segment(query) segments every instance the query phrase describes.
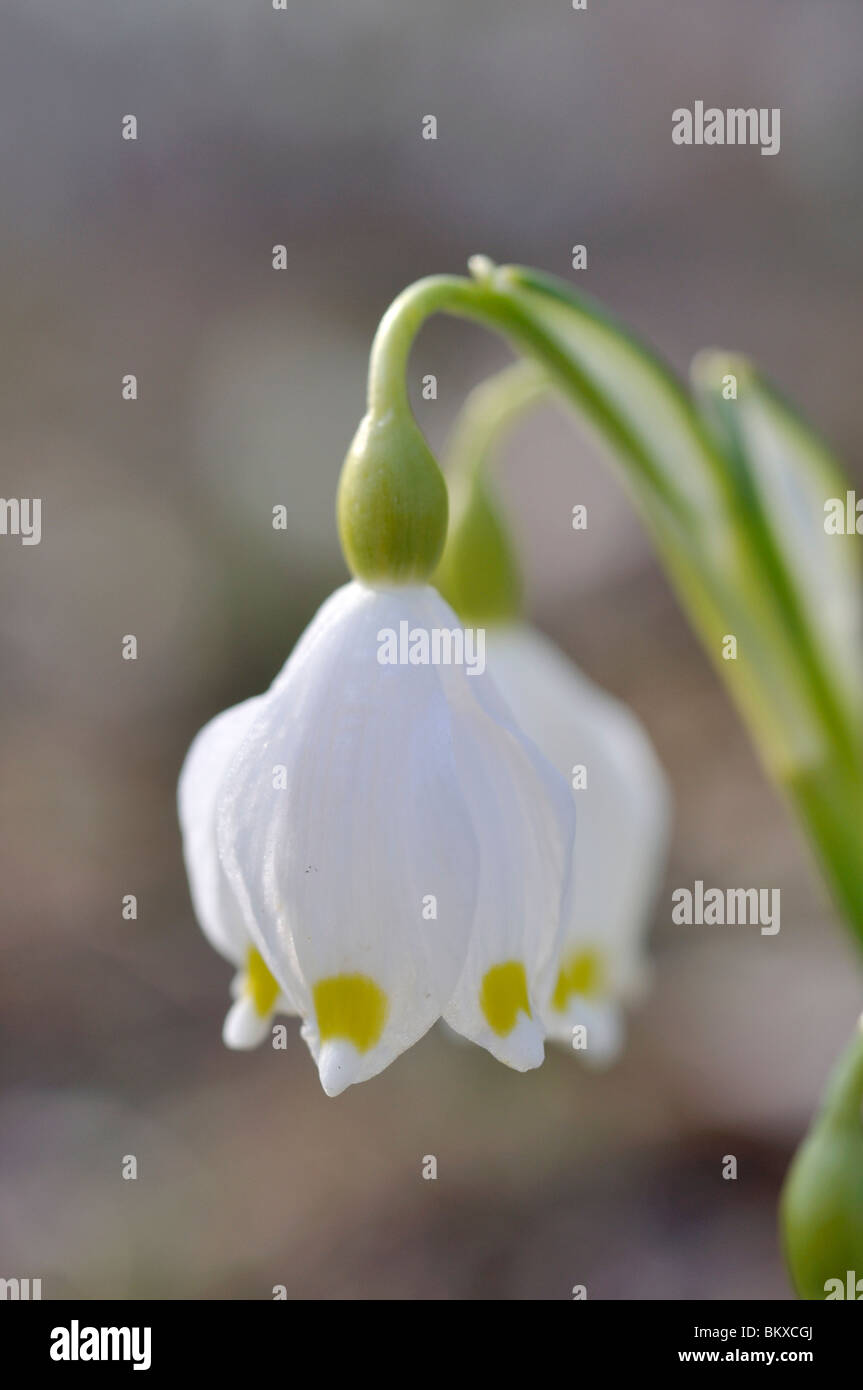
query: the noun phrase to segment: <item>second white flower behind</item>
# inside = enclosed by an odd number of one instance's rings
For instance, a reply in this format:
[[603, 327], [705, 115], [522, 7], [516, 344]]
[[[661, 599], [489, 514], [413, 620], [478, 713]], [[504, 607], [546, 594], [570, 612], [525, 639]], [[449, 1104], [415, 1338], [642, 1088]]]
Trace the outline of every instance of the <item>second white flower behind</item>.
[[643, 727], [629, 709], [588, 680], [553, 643], [525, 623], [514, 623], [488, 629], [489, 669], [515, 717], [571, 786], [578, 813], [573, 889], [559, 969], [542, 1007], [549, 1035], [568, 1046], [579, 1045], [572, 1029], [584, 1026], [587, 1045], [577, 1053], [589, 1062], [604, 1063], [616, 1055], [623, 1041], [624, 1005], [638, 994], [646, 974], [645, 936], [653, 908], [669, 839], [671, 799], [666, 779]]

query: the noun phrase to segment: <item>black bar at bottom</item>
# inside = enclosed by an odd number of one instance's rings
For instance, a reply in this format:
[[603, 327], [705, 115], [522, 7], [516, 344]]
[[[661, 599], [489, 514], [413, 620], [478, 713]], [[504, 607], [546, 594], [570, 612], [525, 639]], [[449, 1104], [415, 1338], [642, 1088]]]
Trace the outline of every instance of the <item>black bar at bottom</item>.
[[[345, 1359], [371, 1355], [371, 1365], [398, 1364], [394, 1342], [410, 1344], [413, 1317], [419, 1325], [427, 1316], [399, 1304], [396, 1324], [370, 1302], [325, 1305], [327, 1330], [322, 1344], [309, 1303], [296, 1309], [283, 1302], [8, 1302], [0, 1303], [0, 1326], [5, 1364], [59, 1378], [85, 1373], [90, 1379], [101, 1370], [152, 1378], [184, 1370], [225, 1375], [234, 1371], [259, 1383], [292, 1376], [307, 1354], [322, 1356], [331, 1380], [342, 1348]], [[579, 1370], [579, 1346], [585, 1349], [584, 1369], [600, 1360], [608, 1372], [711, 1365], [805, 1366], [824, 1372], [855, 1364], [863, 1332], [863, 1311], [828, 1302], [587, 1302], [528, 1313], [524, 1304], [509, 1305], [506, 1338], [492, 1342], [482, 1332], [484, 1305], [471, 1301], [447, 1316], [437, 1303], [427, 1334], [433, 1347], [446, 1332], [440, 1316], [470, 1319], [471, 1344], [487, 1370], [495, 1348], [516, 1350], [519, 1322], [548, 1318], [547, 1333], [567, 1340], [548, 1344], [547, 1352], [570, 1348], [573, 1375]], [[542, 1343], [530, 1342], [534, 1352], [541, 1352]]]

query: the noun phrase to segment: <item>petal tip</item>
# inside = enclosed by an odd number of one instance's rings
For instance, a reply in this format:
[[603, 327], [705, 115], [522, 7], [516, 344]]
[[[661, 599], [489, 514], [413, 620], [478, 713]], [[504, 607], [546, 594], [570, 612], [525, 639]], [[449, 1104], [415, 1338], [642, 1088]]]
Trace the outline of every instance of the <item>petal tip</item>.
[[358, 1079], [360, 1059], [358, 1053], [351, 1043], [343, 1040], [331, 1040], [322, 1045], [318, 1061], [318, 1069], [322, 1087], [327, 1096], [333, 1098], [339, 1095]]
[[270, 1015], [263, 1017], [256, 1011], [253, 1000], [248, 993], [243, 993], [234, 1001], [225, 1018], [222, 1031], [223, 1042], [229, 1049], [242, 1051], [256, 1048], [263, 1040], [269, 1030], [270, 1022]]
[[544, 1047], [545, 1035], [544, 1030], [536, 1020], [521, 1013], [514, 1029], [506, 1040], [506, 1056], [501, 1058], [512, 1068], [519, 1071], [532, 1070], [542, 1065], [544, 1058]]

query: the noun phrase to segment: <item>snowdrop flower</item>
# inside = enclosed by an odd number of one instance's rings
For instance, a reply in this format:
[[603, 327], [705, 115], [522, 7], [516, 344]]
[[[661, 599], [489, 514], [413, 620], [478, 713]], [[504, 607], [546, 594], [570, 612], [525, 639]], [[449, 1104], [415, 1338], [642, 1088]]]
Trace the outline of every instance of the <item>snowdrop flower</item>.
[[646, 733], [630, 710], [591, 682], [546, 638], [526, 624], [513, 624], [488, 631], [489, 668], [516, 718], [560, 772], [571, 780], [578, 809], [578, 835], [575, 847], [573, 892], [559, 969], [542, 1014], [550, 1036], [568, 1046], [577, 1045], [573, 1028], [584, 1025], [587, 1045], [581, 1054], [587, 1062], [607, 1062], [619, 1051], [623, 1040], [623, 1005], [636, 997], [646, 982], [645, 937], [667, 848], [670, 820], [670, 798], [666, 780]]
[[[514, 722], [485, 670], [429, 658], [429, 637], [445, 633], [456, 650], [460, 624], [442, 598], [424, 581], [439, 557], [446, 525], [446, 491], [414, 421], [389, 413], [383, 420], [367, 417], [348, 456], [340, 485], [339, 518], [344, 549], [357, 578], [334, 593], [319, 611], [268, 692], [221, 715], [197, 737], [181, 777], [180, 808], [192, 889], [202, 926], [215, 946], [243, 967], [243, 1029], [282, 1003], [296, 1011], [327, 1095], [376, 1075], [441, 1018], [517, 1071], [537, 1066], [543, 1058], [542, 1007], [556, 977], [571, 874], [574, 811], [567, 785]], [[405, 664], [382, 660], [386, 635], [403, 631], [410, 635]], [[273, 976], [266, 998], [255, 999], [256, 969]]]

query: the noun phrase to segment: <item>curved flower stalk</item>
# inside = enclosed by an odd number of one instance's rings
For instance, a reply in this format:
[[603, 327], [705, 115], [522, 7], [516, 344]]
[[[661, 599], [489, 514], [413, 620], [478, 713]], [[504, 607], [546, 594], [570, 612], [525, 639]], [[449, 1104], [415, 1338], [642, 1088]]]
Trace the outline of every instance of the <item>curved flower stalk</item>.
[[609, 1062], [623, 1046], [625, 1006], [639, 995], [648, 977], [645, 939], [666, 854], [670, 822], [670, 792], [650, 741], [633, 713], [585, 677], [561, 651], [519, 616], [521, 584], [514, 548], [487, 475], [493, 445], [516, 417], [548, 391], [548, 377], [529, 363], [513, 365], [477, 388], [468, 399], [454, 430], [446, 473], [451, 493], [451, 523], [436, 582], [465, 621], [486, 624], [489, 669], [514, 715], [573, 789], [578, 821], [573, 870], [573, 891], [558, 971], [544, 1002], [543, 1014], [550, 1036], [593, 1064]]

